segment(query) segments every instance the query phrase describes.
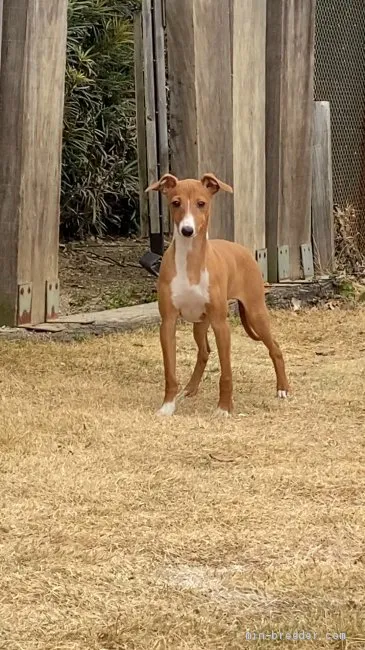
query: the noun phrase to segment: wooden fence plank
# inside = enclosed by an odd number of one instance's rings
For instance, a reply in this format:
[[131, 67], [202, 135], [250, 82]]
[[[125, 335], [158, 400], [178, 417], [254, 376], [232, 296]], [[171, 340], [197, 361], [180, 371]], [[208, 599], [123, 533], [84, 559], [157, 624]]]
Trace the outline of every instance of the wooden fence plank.
[[[211, 236], [246, 242], [251, 248], [264, 246], [264, 154], [264, 98], [265, 60], [264, 56], [265, 22], [265, 2], [226, 0], [209, 4], [208, 12], [206, 0], [169, 0], [166, 5], [167, 19], [170, 98], [170, 121], [172, 170], [179, 176], [197, 177], [205, 171], [212, 171], [227, 182], [234, 185], [234, 198], [223, 194], [216, 196], [210, 231]], [[251, 112], [258, 111], [259, 120]], [[234, 221], [233, 203], [235, 208], [236, 225]], [[251, 89], [247, 93], [247, 78]], [[254, 187], [254, 199], [252, 199], [252, 183]], [[255, 27], [250, 24], [253, 18]]]
[[266, 94], [266, 231], [269, 267], [269, 281], [277, 281], [277, 247], [288, 244], [290, 253], [290, 273], [292, 280], [301, 277], [300, 252], [300, 244], [310, 242], [311, 236], [312, 124], [313, 92], [315, 0], [267, 0]]
[[137, 131], [138, 161], [139, 189], [139, 209], [140, 213], [139, 226], [139, 234], [143, 237], [147, 237], [149, 233], [148, 222], [148, 198], [145, 190], [148, 185], [147, 162], [146, 135], [144, 92], [143, 52], [142, 13], [136, 13], [134, 21], [134, 58], [135, 80], [136, 113]]
[[234, 240], [249, 247], [252, 252], [265, 247], [265, 71], [266, 17], [266, 0], [234, 0], [233, 13], [233, 123], [234, 221]]
[[281, 98], [281, 70], [283, 66], [283, 41], [282, 18], [282, 6], [281, 1], [267, 0], [267, 27], [266, 50], [266, 160], [266, 189], [265, 194], [266, 246], [268, 253], [268, 277], [271, 282], [278, 282], [278, 228], [279, 212], [281, 208], [280, 191], [281, 176], [280, 161]]
[[196, 178], [198, 174], [197, 110], [195, 76], [194, 4], [195, 0], [167, 0], [165, 8], [166, 12], [166, 24], [168, 55], [168, 76], [170, 103], [170, 140], [171, 172], [181, 178], [187, 177]]
[[0, 0], [0, 65], [1, 63], [1, 46], [2, 34], [2, 30], [3, 12], [4, 0]]
[[[207, 0], [167, 0], [166, 9], [170, 103], [170, 132], [171, 170], [179, 177], [199, 178], [204, 172], [213, 172], [228, 183], [232, 183], [232, 98], [230, 28], [229, 0], [211, 4], [207, 12]], [[209, 233], [211, 237], [219, 236], [233, 239], [233, 198], [222, 193], [215, 198]], [[219, 46], [219, 57], [216, 53]]]
[[[147, 163], [148, 183], [152, 183], [158, 179], [157, 148], [156, 111], [155, 97], [154, 72], [153, 28], [152, 23], [151, 0], [143, 0], [142, 5], [143, 33], [144, 61], [145, 104], [146, 120]], [[161, 232], [161, 224], [159, 202], [159, 195], [155, 192], [150, 192], [148, 198], [149, 202], [150, 230], [150, 234], [157, 234]]]
[[60, 188], [67, 18], [67, 0], [3, 0], [3, 41], [0, 77], [0, 318], [1, 324], [15, 325], [17, 321], [17, 285], [25, 283], [32, 283], [32, 322], [37, 324], [45, 320], [46, 280], [56, 280], [58, 273], [58, 251]]
[[[207, 10], [207, 0], [195, 0], [194, 11], [195, 92], [197, 115], [198, 178], [205, 172], [212, 172], [229, 184], [233, 184], [233, 175], [232, 88], [230, 9], [230, 0], [223, 0], [209, 4], [209, 10]], [[211, 238], [215, 237], [233, 240], [234, 236], [233, 201], [231, 194], [219, 193], [215, 198], [209, 231]]]
[[334, 255], [334, 225], [333, 202], [332, 167], [331, 138], [330, 107], [329, 102], [314, 102], [313, 121], [313, 156], [312, 179], [312, 213], [313, 247], [316, 266], [322, 273], [333, 271]]
[[[154, 0], [153, 16], [154, 30], [154, 46], [156, 77], [156, 99], [157, 121], [158, 127], [157, 131], [158, 137], [158, 162], [159, 176], [161, 176], [169, 171], [169, 152], [168, 135], [167, 112], [166, 80], [165, 41], [165, 34], [163, 22], [163, 13], [162, 0]], [[160, 213], [162, 213], [164, 232], [169, 233], [169, 215], [166, 203], [160, 196]]]

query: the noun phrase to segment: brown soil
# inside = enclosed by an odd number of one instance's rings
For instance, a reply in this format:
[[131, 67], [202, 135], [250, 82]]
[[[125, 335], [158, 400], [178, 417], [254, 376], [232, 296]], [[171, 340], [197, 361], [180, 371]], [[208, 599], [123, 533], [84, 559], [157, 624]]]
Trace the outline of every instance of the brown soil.
[[149, 248], [149, 241], [138, 239], [120, 239], [116, 240], [93, 240], [83, 243], [68, 243], [60, 247], [59, 271], [61, 290], [61, 301], [60, 310], [63, 315], [82, 312], [99, 311], [149, 302], [156, 299], [156, 279], [139, 265], [139, 259]]
[[[60, 246], [59, 273], [61, 290], [60, 305], [61, 315], [99, 311], [146, 303], [156, 300], [156, 278], [141, 267], [139, 261], [142, 255], [149, 250], [149, 239], [108, 239], [64, 244]], [[332, 296], [334, 290], [330, 280], [327, 285], [319, 286], [315, 283], [302, 287], [302, 285], [286, 287], [273, 291], [268, 303], [271, 307], [292, 309], [292, 297], [299, 298], [303, 304], [315, 304], [327, 302]], [[363, 303], [365, 294], [364, 289], [365, 278], [358, 274], [356, 278], [343, 278], [339, 280], [338, 293], [342, 298], [352, 298]], [[313, 296], [304, 296], [312, 291]]]

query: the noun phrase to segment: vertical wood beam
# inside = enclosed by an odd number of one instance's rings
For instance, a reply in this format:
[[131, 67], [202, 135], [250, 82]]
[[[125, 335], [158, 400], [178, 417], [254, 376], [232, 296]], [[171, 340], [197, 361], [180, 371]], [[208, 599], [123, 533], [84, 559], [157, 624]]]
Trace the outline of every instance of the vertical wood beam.
[[[154, 43], [156, 91], [157, 133], [158, 164], [160, 177], [169, 171], [169, 157], [168, 134], [166, 83], [165, 39], [164, 23], [163, 22], [164, 18], [162, 0], [154, 0], [153, 15]], [[169, 212], [165, 200], [160, 195], [160, 213], [162, 216], [163, 228], [165, 233], [169, 233]]]
[[313, 240], [313, 249], [316, 266], [321, 273], [333, 271], [335, 251], [334, 240], [334, 228], [332, 166], [331, 139], [330, 106], [329, 102], [314, 102], [313, 123], [313, 158], [312, 181], [312, 218]]
[[[230, 0], [222, 0], [218, 2], [209, 2], [209, 0], [195, 0], [194, 8], [195, 64], [195, 86], [197, 117], [198, 171], [198, 179], [204, 172], [214, 172], [216, 176], [229, 184], [233, 184], [233, 168], [232, 93], [231, 37], [230, 8]], [[214, 199], [209, 232], [211, 237], [233, 240], [234, 233], [233, 201], [231, 195], [221, 192]]]
[[195, 0], [167, 0], [166, 5], [166, 22], [168, 53], [168, 79], [170, 95], [170, 140], [171, 172], [180, 178], [188, 177], [196, 178], [198, 174], [197, 108], [195, 69], [194, 7]]
[[[171, 170], [179, 177], [199, 178], [204, 172], [213, 172], [220, 178], [229, 183], [233, 182], [232, 131], [232, 88], [230, 0], [223, 0], [213, 3], [208, 0], [169, 0], [166, 5], [170, 99], [170, 120]], [[234, 234], [232, 197], [222, 193], [215, 198], [210, 228], [210, 236], [233, 239]]]
[[266, 231], [269, 267], [269, 281], [277, 282], [277, 247], [288, 244], [290, 257], [290, 277], [297, 280], [301, 275], [300, 244], [310, 242], [311, 234], [312, 132], [314, 50], [315, 0], [267, 0], [266, 79]]
[[[159, 175], [158, 164], [156, 117], [155, 88], [154, 65], [153, 30], [152, 17], [151, 0], [142, 0], [142, 7], [143, 31], [144, 65], [145, 101], [146, 125], [147, 155], [147, 163], [148, 183], [150, 184], [156, 181]], [[159, 196], [157, 192], [150, 192], [148, 196], [149, 205], [150, 227], [150, 234], [156, 236], [160, 239], [162, 230], [161, 226]]]
[[134, 61], [135, 83], [136, 117], [137, 134], [138, 156], [139, 198], [139, 233], [141, 237], [147, 237], [149, 233], [148, 208], [148, 198], [145, 192], [148, 185], [146, 134], [144, 87], [143, 41], [142, 15], [140, 12], [135, 15], [134, 22]]
[[266, 36], [266, 0], [233, 0], [233, 136], [234, 210], [234, 240], [247, 246], [252, 252], [265, 247], [265, 58]]
[[67, 0], [3, 0], [2, 60], [0, 74], [0, 325], [16, 325], [18, 321], [17, 306], [18, 285], [28, 283], [32, 284], [32, 297], [31, 320], [33, 324], [45, 321], [46, 305], [46, 280], [57, 280], [58, 270], [59, 215], [66, 44], [67, 28]]

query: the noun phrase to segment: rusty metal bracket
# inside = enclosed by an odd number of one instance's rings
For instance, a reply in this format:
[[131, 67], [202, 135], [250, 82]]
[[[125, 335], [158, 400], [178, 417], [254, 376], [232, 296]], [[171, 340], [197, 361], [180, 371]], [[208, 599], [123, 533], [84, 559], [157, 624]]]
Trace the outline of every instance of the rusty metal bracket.
[[17, 317], [17, 326], [30, 325], [32, 318], [31, 309], [32, 311], [32, 283], [26, 283], [18, 285]]
[[286, 280], [290, 278], [289, 250], [289, 246], [284, 245], [279, 247], [278, 248], [278, 278], [279, 282], [283, 280]]
[[314, 277], [314, 268], [313, 255], [312, 246], [311, 242], [306, 244], [301, 244], [300, 248], [301, 250], [301, 259], [304, 277], [305, 278], [310, 278]]
[[51, 280], [46, 282], [46, 322], [54, 320], [58, 317], [59, 313], [59, 279]]
[[256, 250], [256, 260], [260, 268], [262, 277], [264, 282], [267, 283], [268, 279], [268, 265], [267, 254], [267, 250], [266, 248], [264, 249], [260, 249]]

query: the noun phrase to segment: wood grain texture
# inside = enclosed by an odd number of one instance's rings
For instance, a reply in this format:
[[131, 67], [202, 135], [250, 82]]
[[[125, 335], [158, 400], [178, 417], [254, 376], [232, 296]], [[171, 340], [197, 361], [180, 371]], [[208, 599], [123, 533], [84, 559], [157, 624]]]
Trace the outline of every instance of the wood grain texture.
[[[17, 75], [22, 68], [24, 58], [26, 19], [25, 14], [18, 17], [18, 25], [14, 25], [14, 13], [10, 12], [11, 6], [9, 1], [5, 10], [2, 2], [3, 15], [1, 39], [2, 38], [0, 78], [0, 234], [0, 325], [16, 325], [17, 297], [17, 270], [18, 252], [19, 202], [21, 175], [22, 121], [16, 108], [21, 103], [22, 97], [21, 84]], [[24, 37], [17, 41], [18, 33]], [[9, 112], [9, 105], [15, 107]], [[5, 53], [10, 48], [10, 53]], [[9, 54], [11, 58], [11, 66], [9, 58]]]
[[266, 225], [269, 266], [269, 281], [277, 281], [277, 246], [288, 244], [290, 251], [290, 271], [292, 279], [301, 277], [300, 254], [300, 244], [310, 242], [311, 235], [312, 130], [315, 0], [267, 0], [266, 96]]
[[234, 238], [236, 242], [246, 245], [252, 252], [265, 247], [265, 55], [266, 33], [266, 0], [233, 0], [233, 129], [234, 213]]
[[[231, 57], [230, 0], [223, 0], [213, 3], [209, 0], [195, 0], [194, 9], [195, 77], [197, 112], [198, 170], [199, 177], [206, 172], [212, 172], [219, 178], [229, 184], [233, 184], [232, 78]], [[233, 240], [234, 236], [233, 201], [231, 195], [221, 192], [215, 197], [209, 231], [211, 237]]]
[[[156, 116], [155, 89], [154, 68], [153, 30], [151, 4], [151, 0], [142, 0], [143, 35], [144, 59], [145, 106], [146, 122], [147, 162], [148, 184], [155, 182], [158, 178], [158, 166]], [[158, 192], [150, 192], [148, 196], [149, 203], [150, 233], [155, 234], [160, 233], [161, 227], [159, 197]]]
[[180, 178], [196, 178], [198, 174], [197, 114], [197, 109], [195, 75], [194, 0], [166, 0], [166, 21], [168, 56], [168, 81], [170, 93], [170, 140], [171, 172]]
[[[157, 132], [158, 166], [158, 173], [159, 177], [168, 172], [169, 172], [169, 154], [168, 133], [167, 110], [166, 83], [165, 41], [165, 35], [163, 21], [163, 9], [162, 0], [154, 0], [153, 15], [154, 43], [154, 47], [156, 90]], [[166, 202], [160, 195], [160, 213], [162, 216], [164, 232], [169, 234], [169, 214]]]
[[266, 45], [266, 149], [266, 168], [265, 172], [266, 184], [265, 198], [266, 246], [268, 253], [268, 277], [271, 282], [278, 282], [278, 227], [279, 213], [281, 208], [280, 191], [281, 178], [280, 153], [281, 105], [281, 72], [283, 64], [283, 40], [282, 17], [282, 4], [273, 0], [267, 0]]
[[137, 130], [138, 162], [139, 192], [139, 232], [142, 237], [147, 237], [149, 233], [148, 210], [148, 198], [145, 191], [148, 185], [147, 162], [146, 133], [145, 108], [144, 97], [144, 82], [143, 41], [142, 18], [141, 13], [136, 13], [134, 20], [134, 59], [135, 81], [136, 116]]
[[67, 0], [3, 0], [3, 37], [0, 79], [0, 242], [0, 317], [2, 323], [16, 324], [17, 284], [32, 282], [33, 287], [32, 308], [32, 323], [45, 321], [45, 292], [46, 280], [55, 280], [58, 274], [58, 249], [62, 131], [67, 20]]
[[1, 62], [1, 48], [2, 30], [3, 12], [4, 0], [0, 0], [0, 64]]
[[[232, 136], [232, 87], [230, 14], [229, 10], [230, 0], [212, 3], [208, 0], [169, 0], [166, 5], [170, 99], [170, 128], [171, 170], [179, 177], [199, 178], [204, 172], [212, 172], [227, 183], [233, 182]], [[233, 239], [234, 234], [232, 197], [221, 193], [215, 198], [209, 236]]]
[[331, 138], [330, 103], [324, 102], [314, 102], [313, 111], [313, 153], [312, 176], [312, 227], [313, 249], [316, 265], [321, 272], [329, 272], [333, 270], [334, 256], [334, 226], [333, 203], [332, 165]]
[[299, 301], [301, 308], [320, 304], [333, 299], [337, 293], [335, 280], [331, 279], [324, 279], [314, 280], [310, 282], [296, 282], [288, 283], [284, 282], [268, 287], [266, 295], [266, 304], [272, 309], [293, 309], [293, 300]]

